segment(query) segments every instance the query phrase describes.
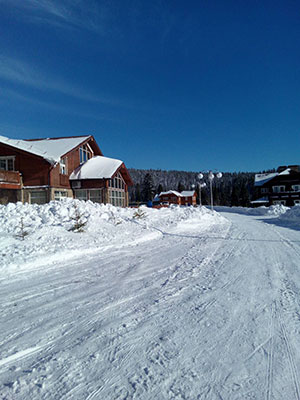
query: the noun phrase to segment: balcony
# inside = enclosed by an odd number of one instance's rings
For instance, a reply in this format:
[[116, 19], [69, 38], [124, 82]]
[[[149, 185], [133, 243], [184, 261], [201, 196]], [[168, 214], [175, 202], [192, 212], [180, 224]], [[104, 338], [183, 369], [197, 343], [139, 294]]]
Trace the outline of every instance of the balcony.
[[22, 183], [21, 174], [17, 171], [12, 171], [0, 170], [0, 188], [5, 189], [21, 189]]

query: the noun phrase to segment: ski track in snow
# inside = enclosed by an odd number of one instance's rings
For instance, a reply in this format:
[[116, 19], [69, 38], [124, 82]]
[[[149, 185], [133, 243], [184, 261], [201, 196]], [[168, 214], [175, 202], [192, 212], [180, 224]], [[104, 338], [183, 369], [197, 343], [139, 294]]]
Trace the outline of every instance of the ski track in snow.
[[0, 399], [15, 400], [28, 399], [147, 400], [262, 399], [267, 400], [300, 399], [300, 278], [300, 232], [263, 223], [261, 217], [224, 213], [231, 223], [214, 225], [197, 235], [189, 230], [163, 232], [147, 242], [141, 242], [134, 247], [112, 249], [101, 254], [83, 254], [83, 259], [71, 260], [65, 265], [55, 265], [17, 274], [1, 281], [0, 379]]

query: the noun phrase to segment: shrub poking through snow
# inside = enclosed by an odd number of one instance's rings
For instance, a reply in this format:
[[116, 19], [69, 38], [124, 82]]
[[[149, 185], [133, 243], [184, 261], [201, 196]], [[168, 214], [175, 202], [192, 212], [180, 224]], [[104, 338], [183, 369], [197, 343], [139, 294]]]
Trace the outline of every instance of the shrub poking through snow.
[[79, 209], [78, 205], [75, 202], [74, 204], [74, 215], [75, 216], [71, 217], [74, 222], [74, 224], [69, 230], [69, 231], [78, 232], [76, 233], [84, 232], [86, 227], [87, 221], [84, 216], [84, 215]]
[[16, 233], [15, 237], [21, 240], [24, 240], [25, 238], [29, 233], [25, 228], [24, 222], [24, 218], [22, 217], [21, 216], [19, 227], [17, 229], [17, 235]]
[[139, 208], [134, 212], [133, 217], [133, 219], [141, 219], [146, 217], [146, 215], [145, 211], [144, 211], [140, 208]]

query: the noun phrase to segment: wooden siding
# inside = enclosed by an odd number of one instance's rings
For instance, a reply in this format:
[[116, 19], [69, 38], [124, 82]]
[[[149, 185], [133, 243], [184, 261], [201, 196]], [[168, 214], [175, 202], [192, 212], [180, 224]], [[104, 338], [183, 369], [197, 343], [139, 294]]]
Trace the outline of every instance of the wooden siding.
[[[293, 206], [295, 200], [300, 200], [300, 192], [297, 192], [292, 189], [292, 185], [300, 185], [300, 172], [295, 171], [291, 171], [290, 175], [279, 175], [275, 177], [261, 186], [256, 188], [256, 198], [265, 197], [268, 199], [268, 203], [265, 205], [272, 205], [278, 201], [285, 201], [285, 206]], [[273, 186], [285, 186], [284, 191], [280, 192], [273, 192]], [[264, 191], [267, 190], [267, 192]]]
[[16, 171], [12, 171], [0, 170], [0, 188], [7, 189], [20, 189], [22, 185], [22, 181], [20, 173]]
[[22, 175], [23, 185], [26, 186], [40, 186], [49, 184], [49, 171], [51, 166], [47, 161], [40, 157], [26, 152], [12, 147], [5, 144], [0, 143], [0, 156], [15, 156], [15, 162], [14, 167], [15, 171], [19, 171]]

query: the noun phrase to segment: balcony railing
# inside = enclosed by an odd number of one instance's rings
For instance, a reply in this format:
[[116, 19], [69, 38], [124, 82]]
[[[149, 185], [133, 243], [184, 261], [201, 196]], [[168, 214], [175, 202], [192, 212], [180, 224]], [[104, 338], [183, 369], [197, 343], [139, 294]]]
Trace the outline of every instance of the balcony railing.
[[0, 170], [0, 187], [2, 188], [13, 189], [17, 189], [21, 188], [22, 184], [21, 174], [17, 171], [12, 171]]

